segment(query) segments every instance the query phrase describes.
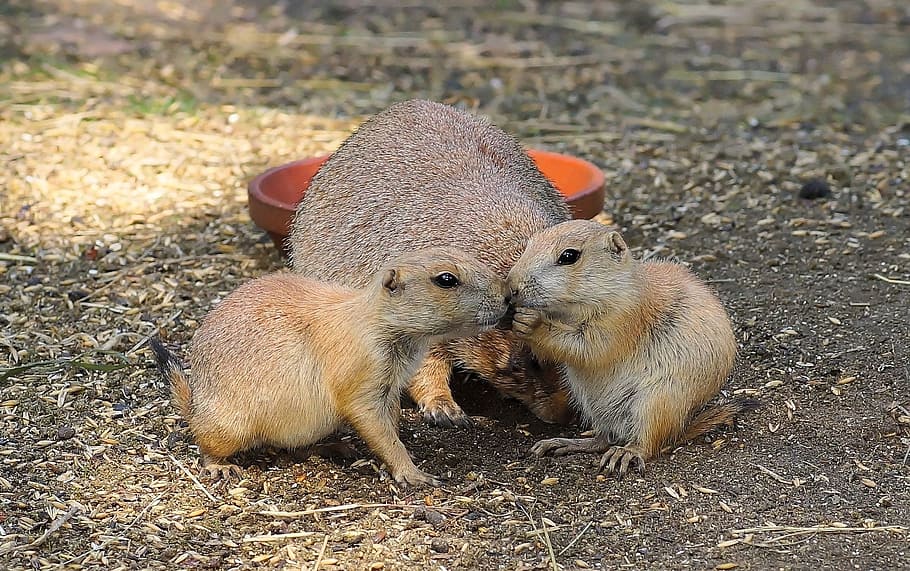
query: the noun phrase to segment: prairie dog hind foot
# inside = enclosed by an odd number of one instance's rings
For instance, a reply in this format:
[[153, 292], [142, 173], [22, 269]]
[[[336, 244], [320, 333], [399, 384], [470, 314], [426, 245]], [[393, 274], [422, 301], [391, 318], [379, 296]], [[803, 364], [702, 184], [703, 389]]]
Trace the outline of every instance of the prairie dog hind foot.
[[207, 475], [210, 480], [214, 482], [221, 481], [228, 481], [233, 478], [242, 479], [245, 477], [245, 471], [239, 466], [233, 463], [230, 463], [225, 459], [203, 456], [201, 463], [201, 472]]
[[639, 473], [643, 473], [645, 468], [645, 455], [641, 450], [634, 446], [612, 446], [602, 455], [599, 465], [599, 471], [602, 472], [614, 473], [620, 477], [628, 473], [629, 469], [634, 466]]

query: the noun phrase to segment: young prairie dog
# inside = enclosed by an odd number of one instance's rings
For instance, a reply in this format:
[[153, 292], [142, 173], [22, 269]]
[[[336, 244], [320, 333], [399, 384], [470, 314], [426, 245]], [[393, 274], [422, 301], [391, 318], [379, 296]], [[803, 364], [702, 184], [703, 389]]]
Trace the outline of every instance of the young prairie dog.
[[599, 469], [624, 474], [634, 462], [643, 470], [644, 462], [658, 455], [664, 445], [690, 440], [720, 424], [730, 424], [735, 414], [754, 405], [751, 401], [737, 400], [707, 409], [692, 418], [693, 412], [717, 394], [733, 368], [737, 346], [727, 313], [711, 290], [683, 266], [667, 262], [638, 262], [632, 258], [620, 234], [600, 224], [586, 220], [561, 223], [534, 236], [507, 278], [517, 305], [512, 330], [530, 344], [535, 353], [564, 365], [564, 376], [583, 417], [593, 425], [594, 437], [574, 439], [558, 438], [542, 440], [533, 447], [535, 454], [603, 453]]
[[[371, 273], [397, 254], [435, 245], [451, 245], [473, 255], [504, 278], [523, 250], [530, 235], [570, 218], [570, 211], [559, 192], [548, 181], [516, 139], [486, 119], [443, 104], [424, 100], [411, 100], [395, 104], [366, 121], [339, 147], [319, 170], [299, 202], [287, 242], [292, 270], [306, 276], [360, 288]], [[524, 343], [517, 341], [511, 331], [492, 330], [475, 337], [434, 346], [407, 389], [428, 420], [441, 426], [470, 425], [470, 419], [453, 399], [448, 383], [453, 366], [458, 366], [492, 383], [499, 391], [524, 403], [537, 417], [549, 422], [565, 422], [573, 416], [555, 366], [538, 362]]]
[[194, 336], [189, 349], [192, 376], [185, 375], [177, 360], [157, 340], [152, 342], [160, 372], [171, 384], [173, 396], [202, 453], [202, 465], [215, 479], [243, 473], [227, 459], [238, 452], [261, 444], [293, 449], [308, 446], [333, 433], [344, 421], [351, 425], [389, 469], [397, 483], [439, 485], [436, 479], [416, 467], [398, 435], [400, 392], [424, 358], [431, 343], [476, 333], [494, 327], [508, 309], [508, 292], [503, 280], [476, 260], [453, 248], [430, 248], [399, 257], [382, 267], [367, 286], [359, 290], [284, 273], [270, 274], [240, 286], [209, 313]]

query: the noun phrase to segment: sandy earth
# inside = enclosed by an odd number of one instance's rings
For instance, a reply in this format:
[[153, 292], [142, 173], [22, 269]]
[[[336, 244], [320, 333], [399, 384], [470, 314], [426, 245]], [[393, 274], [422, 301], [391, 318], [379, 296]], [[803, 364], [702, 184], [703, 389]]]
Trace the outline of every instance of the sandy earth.
[[[675, 568], [893, 569], [910, 567], [910, 232], [910, 8], [896, 0], [823, 2], [485, 2], [396, 7], [376, 3], [47, 1], [14, 0], [0, 6], [0, 245], [0, 445], [0, 566], [7, 569], [82, 568], [474, 569]], [[527, 451], [538, 438], [578, 432], [576, 427], [545, 426], [477, 381], [455, 381], [456, 398], [477, 421], [474, 429], [448, 430], [425, 425], [412, 408], [405, 411], [401, 436], [424, 468], [448, 478], [442, 490], [400, 489], [387, 480], [360, 439], [350, 436], [362, 459], [338, 462], [266, 451], [242, 458], [248, 477], [224, 486], [197, 479], [197, 453], [152, 366], [145, 340], [155, 332], [182, 346], [210, 307], [244, 280], [281, 267], [283, 261], [246, 213], [245, 183], [268, 166], [332, 150], [365, 117], [395, 101], [414, 96], [454, 102], [490, 116], [529, 145], [574, 154], [598, 164], [608, 177], [606, 212], [621, 228], [637, 255], [681, 260], [714, 286], [731, 313], [742, 353], [725, 392], [755, 395], [764, 406], [707, 441], [688, 444], [650, 464], [645, 474], [620, 480], [596, 475], [596, 458], [533, 459]]]

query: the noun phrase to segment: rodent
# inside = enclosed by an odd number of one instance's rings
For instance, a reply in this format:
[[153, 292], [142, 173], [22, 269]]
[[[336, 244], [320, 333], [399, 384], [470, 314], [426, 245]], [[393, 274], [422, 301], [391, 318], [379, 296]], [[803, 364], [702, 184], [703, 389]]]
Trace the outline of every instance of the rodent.
[[[565, 201], [515, 139], [488, 120], [434, 101], [410, 100], [393, 105], [364, 122], [319, 169], [297, 207], [287, 242], [292, 271], [319, 279], [357, 286], [373, 271], [395, 255], [427, 246], [452, 245], [472, 254], [504, 278], [533, 233], [571, 218]], [[508, 329], [485, 332], [478, 337], [435, 346], [409, 386], [409, 392], [428, 420], [443, 426], [470, 425], [470, 420], [452, 398], [448, 382], [454, 364], [485, 379], [504, 394], [522, 401], [542, 420], [563, 423], [575, 416], [555, 366], [540, 362]]]
[[534, 235], [507, 278], [516, 306], [512, 330], [542, 356], [563, 364], [565, 379], [584, 419], [592, 424], [594, 437], [573, 439], [557, 438], [538, 441], [531, 450], [538, 455], [564, 455], [578, 452], [601, 453], [600, 469], [625, 474], [633, 463], [643, 470], [645, 462], [657, 456], [665, 445], [688, 441], [722, 424], [731, 424], [734, 416], [757, 405], [753, 400], [738, 397], [692, 414], [717, 394], [733, 368], [738, 348], [728, 315], [717, 296], [683, 265], [664, 261], [642, 262], [633, 259], [620, 233], [593, 221], [578, 220], [562, 223]]
[[502, 279], [477, 260], [453, 248], [437, 247], [399, 256], [376, 271], [367, 285], [359, 289], [318, 281], [287, 272], [270, 274], [245, 283], [231, 293], [205, 317], [189, 346], [190, 376], [186, 375], [177, 359], [156, 339], [152, 345], [161, 374], [171, 383], [172, 395], [202, 453], [202, 466], [216, 479], [243, 472], [227, 460], [236, 453], [260, 445], [294, 449], [311, 445], [333, 433], [344, 422], [348, 422], [386, 465], [397, 483], [439, 485], [437, 479], [417, 468], [399, 438], [400, 392], [423, 360], [430, 345], [445, 339], [474, 334], [494, 326], [508, 310], [508, 291]]

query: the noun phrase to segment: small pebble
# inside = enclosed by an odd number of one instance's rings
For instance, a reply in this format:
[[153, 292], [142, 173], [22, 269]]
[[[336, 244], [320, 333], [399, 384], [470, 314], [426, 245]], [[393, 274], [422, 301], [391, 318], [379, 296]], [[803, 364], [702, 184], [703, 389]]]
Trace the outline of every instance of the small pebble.
[[432, 550], [438, 553], [446, 553], [449, 551], [449, 547], [446, 541], [440, 538], [434, 538], [431, 542], [430, 546]]
[[75, 434], [75, 429], [70, 426], [60, 426], [57, 431], [56, 439], [60, 441], [65, 440], [72, 438]]
[[170, 450], [174, 449], [178, 444], [180, 442], [184, 440], [183, 434], [179, 431], [176, 430], [169, 433], [166, 442], [166, 449]]
[[831, 189], [829, 184], [824, 179], [811, 179], [803, 184], [799, 192], [799, 197], [810, 200], [827, 197], [831, 195]]
[[364, 532], [354, 531], [348, 531], [343, 534], [342, 538], [345, 543], [352, 544], [357, 544], [362, 542], [365, 536]]
[[67, 297], [68, 297], [70, 301], [77, 301], [86, 297], [87, 297], [88, 293], [82, 290], [72, 290], [67, 293]]

